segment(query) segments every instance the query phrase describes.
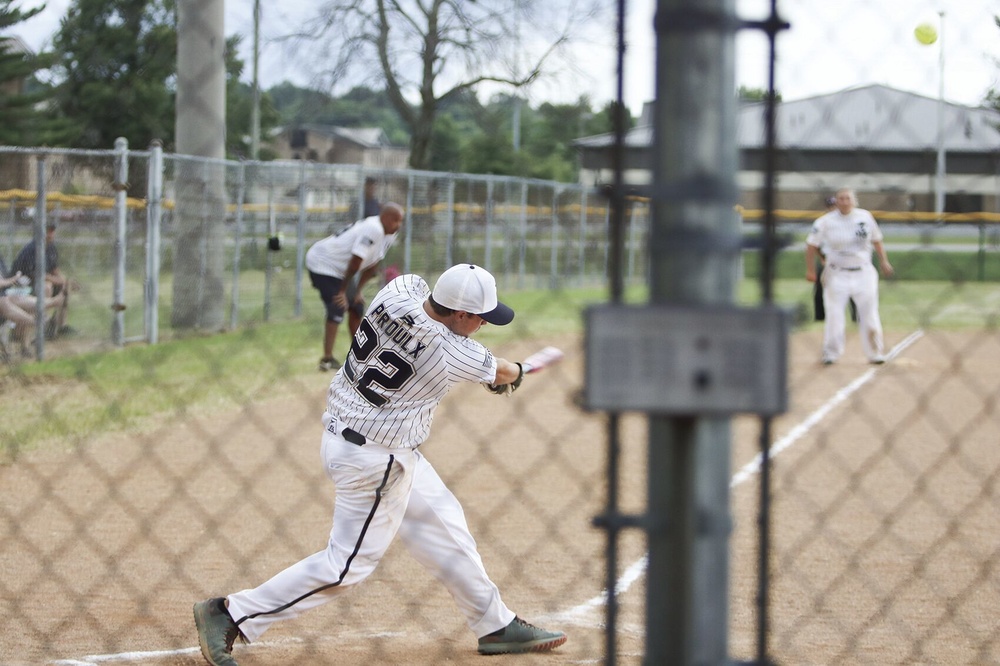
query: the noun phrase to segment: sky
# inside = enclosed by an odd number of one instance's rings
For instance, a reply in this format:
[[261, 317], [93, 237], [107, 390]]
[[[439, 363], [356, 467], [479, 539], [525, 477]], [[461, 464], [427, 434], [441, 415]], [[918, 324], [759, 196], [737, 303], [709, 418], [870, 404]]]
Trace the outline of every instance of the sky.
[[[1000, 13], [999, 0], [778, 0], [778, 13], [792, 25], [777, 41], [776, 88], [784, 100], [799, 99], [868, 84], [882, 84], [936, 98], [941, 91], [942, 71], [944, 99], [964, 105], [979, 105], [989, 89], [1000, 86], [1000, 30], [993, 21]], [[616, 97], [614, 24], [613, 20], [578, 46], [572, 55], [576, 66], [559, 78], [536, 83], [527, 92], [530, 102], [574, 102], [584, 90], [597, 107]], [[307, 87], [312, 79], [308, 60], [290, 53], [273, 39], [313, 14], [316, 0], [261, 0], [261, 85], [266, 88], [285, 80]], [[627, 0], [627, 24], [624, 94], [626, 104], [635, 116], [654, 97], [655, 35], [652, 26], [657, 0]], [[768, 42], [762, 34], [743, 31], [736, 37], [736, 83], [753, 88], [767, 87]], [[48, 0], [45, 10], [32, 19], [17, 26], [17, 34], [36, 50], [49, 43], [70, 0]], [[245, 62], [251, 63], [253, 0], [226, 0], [226, 34], [244, 33]], [[735, 0], [740, 19], [763, 19], [770, 13], [770, 0]], [[925, 47], [914, 38], [914, 27], [925, 22], [935, 25], [942, 36], [937, 43]], [[19, 5], [24, 10], [41, 4], [41, 0], [20, 0]]]

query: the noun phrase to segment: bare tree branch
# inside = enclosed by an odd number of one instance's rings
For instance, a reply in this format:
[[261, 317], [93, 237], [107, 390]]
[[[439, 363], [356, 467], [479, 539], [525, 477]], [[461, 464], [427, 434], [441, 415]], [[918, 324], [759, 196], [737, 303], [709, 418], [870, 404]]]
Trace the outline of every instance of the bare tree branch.
[[426, 168], [430, 161], [431, 138], [438, 105], [446, 97], [487, 84], [522, 88], [557, 68], [556, 61], [573, 39], [575, 30], [595, 16], [598, 0], [373, 0], [327, 0], [318, 7], [316, 19], [288, 38], [301, 45], [312, 44], [313, 62], [326, 62], [322, 78], [331, 89], [369, 79], [374, 72], [384, 83], [389, 100], [411, 132], [411, 167]]

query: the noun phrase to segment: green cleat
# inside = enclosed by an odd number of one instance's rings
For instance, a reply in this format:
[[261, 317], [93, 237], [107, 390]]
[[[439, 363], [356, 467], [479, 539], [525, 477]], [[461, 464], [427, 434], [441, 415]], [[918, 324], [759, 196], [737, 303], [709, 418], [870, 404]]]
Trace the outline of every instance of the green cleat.
[[492, 655], [514, 653], [541, 652], [552, 650], [566, 642], [567, 636], [562, 632], [552, 632], [541, 629], [530, 624], [515, 616], [513, 621], [504, 628], [487, 635], [479, 639], [478, 652], [484, 655]]
[[237, 626], [229, 614], [223, 598], [214, 598], [195, 603], [193, 608], [195, 623], [198, 633], [200, 648], [207, 662], [213, 666], [239, 666], [232, 656], [232, 649], [237, 636], [245, 642]]

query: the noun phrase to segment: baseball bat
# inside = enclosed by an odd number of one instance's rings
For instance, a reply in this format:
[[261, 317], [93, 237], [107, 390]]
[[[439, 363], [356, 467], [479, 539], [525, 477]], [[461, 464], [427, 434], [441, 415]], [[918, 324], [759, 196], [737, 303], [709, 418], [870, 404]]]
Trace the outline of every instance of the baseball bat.
[[548, 346], [528, 356], [523, 362], [522, 365], [525, 374], [529, 374], [540, 371], [543, 369], [559, 362], [564, 358], [564, 353], [558, 348], [552, 346]]

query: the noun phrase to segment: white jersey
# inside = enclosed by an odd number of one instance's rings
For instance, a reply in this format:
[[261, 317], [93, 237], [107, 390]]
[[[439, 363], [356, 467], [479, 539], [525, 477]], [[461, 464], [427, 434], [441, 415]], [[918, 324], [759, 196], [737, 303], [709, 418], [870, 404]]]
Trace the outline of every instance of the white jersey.
[[352, 256], [361, 257], [362, 261], [359, 272], [376, 264], [382, 259], [396, 238], [396, 234], [386, 234], [379, 216], [373, 216], [358, 221], [338, 234], [329, 236], [313, 244], [307, 252], [305, 260], [306, 269], [314, 273], [343, 279]]
[[855, 208], [845, 216], [838, 210], [831, 211], [818, 218], [814, 223], [805, 243], [820, 248], [826, 256], [826, 264], [832, 267], [844, 269], [855, 269], [871, 264], [873, 243], [883, 241], [883, 235], [871, 213], [865, 209]]
[[492, 383], [496, 378], [497, 362], [491, 352], [477, 341], [456, 334], [424, 312], [423, 305], [431, 291], [426, 282], [418, 275], [408, 274], [392, 280], [377, 294], [363, 319], [344, 364], [330, 384], [325, 426], [333, 419], [366, 437], [369, 441], [390, 448], [417, 448], [429, 435], [434, 410], [453, 385], [462, 382]]

